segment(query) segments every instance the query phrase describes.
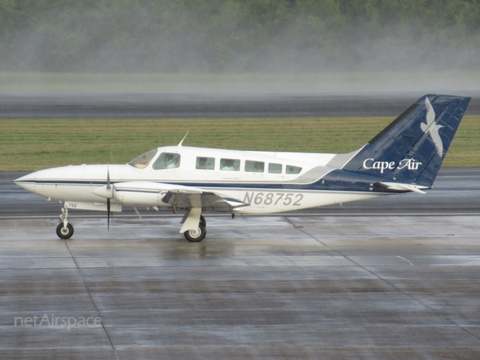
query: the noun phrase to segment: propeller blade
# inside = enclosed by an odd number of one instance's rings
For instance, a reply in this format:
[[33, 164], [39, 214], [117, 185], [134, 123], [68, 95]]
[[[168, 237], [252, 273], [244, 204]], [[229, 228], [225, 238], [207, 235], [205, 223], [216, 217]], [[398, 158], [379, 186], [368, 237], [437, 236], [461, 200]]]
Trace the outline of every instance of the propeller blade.
[[[107, 198], [107, 230], [109, 231], [110, 218], [111, 214], [111, 210], [110, 198]], [[107, 185], [106, 187], [109, 191], [111, 188], [110, 181], [109, 168], [107, 168]]]
[[109, 230], [110, 216], [111, 211], [110, 210], [110, 200], [111, 199], [107, 198], [107, 230]]
[[107, 168], [107, 189], [110, 189], [111, 188], [110, 181], [109, 168]]

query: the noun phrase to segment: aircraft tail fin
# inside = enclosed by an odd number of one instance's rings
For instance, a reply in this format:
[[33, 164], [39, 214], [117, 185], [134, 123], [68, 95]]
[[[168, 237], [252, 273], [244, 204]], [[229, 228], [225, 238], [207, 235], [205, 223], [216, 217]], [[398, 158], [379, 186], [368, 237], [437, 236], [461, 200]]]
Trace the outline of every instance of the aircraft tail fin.
[[[453, 139], [471, 98], [466, 97], [439, 95], [425, 95], [403, 113], [386, 128], [359, 150], [351, 154], [342, 167], [343, 170], [382, 177], [388, 182], [396, 182], [406, 184], [414, 184], [426, 187], [431, 187]], [[345, 155], [341, 155], [341, 159], [345, 159]]]

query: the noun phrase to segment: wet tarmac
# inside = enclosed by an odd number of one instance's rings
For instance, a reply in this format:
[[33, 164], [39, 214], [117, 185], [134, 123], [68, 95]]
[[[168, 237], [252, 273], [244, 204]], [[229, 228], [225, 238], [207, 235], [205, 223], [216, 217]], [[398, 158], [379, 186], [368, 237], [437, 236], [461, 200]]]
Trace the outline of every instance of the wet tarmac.
[[369, 217], [314, 217], [270, 217], [208, 218], [209, 239], [197, 244], [188, 243], [178, 233], [178, 219], [166, 218], [144, 221], [118, 218], [108, 233], [101, 219], [75, 219], [78, 234], [70, 241], [56, 240], [53, 230], [56, 224], [54, 220], [1, 220], [0, 263], [2, 301], [0, 305], [0, 349], [3, 358], [68, 358], [137, 359], [178, 358], [279, 359], [360, 358], [376, 359], [447, 358], [478, 358], [480, 354], [480, 265], [479, 216]]
[[[430, 206], [418, 206], [413, 213], [394, 216], [387, 206], [382, 212], [366, 216], [354, 211], [337, 217], [317, 214], [234, 218], [207, 216], [208, 236], [202, 243], [188, 243], [178, 231], [180, 218], [162, 215], [141, 220], [128, 217], [115, 217], [108, 232], [105, 218], [74, 217], [75, 234], [70, 241], [59, 240], [54, 233], [58, 220], [46, 211], [45, 218], [18, 214], [17, 204], [6, 202], [7, 193], [0, 194], [3, 208], [7, 204], [16, 216], [0, 217], [0, 358], [205, 359], [298, 359], [343, 358], [381, 359], [444, 358], [472, 359], [480, 357], [480, 220], [477, 171], [447, 169], [439, 177], [435, 196], [417, 194], [416, 199], [434, 199]], [[446, 212], [457, 200], [459, 211]], [[470, 200], [462, 210], [461, 201], [468, 196]], [[410, 198], [393, 196], [391, 201], [402, 198], [407, 203]], [[19, 206], [26, 207], [29, 199], [24, 199]], [[444, 213], [434, 211], [439, 205]]]

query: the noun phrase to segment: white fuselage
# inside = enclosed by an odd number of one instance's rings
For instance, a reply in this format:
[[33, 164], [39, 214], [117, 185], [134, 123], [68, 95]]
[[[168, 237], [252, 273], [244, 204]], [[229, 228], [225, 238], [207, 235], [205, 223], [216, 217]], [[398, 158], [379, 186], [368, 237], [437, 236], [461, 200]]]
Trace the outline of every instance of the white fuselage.
[[[330, 170], [327, 165], [336, 154], [258, 152], [174, 146], [158, 148], [147, 162], [143, 163], [139, 160], [123, 165], [76, 165], [42, 170], [17, 179], [16, 183], [31, 192], [47, 198], [65, 201], [68, 208], [90, 209], [87, 204], [95, 204], [101, 207], [107, 201], [99, 190], [105, 187], [108, 179], [115, 188], [111, 204], [153, 207], [172, 206], [162, 201], [164, 195], [172, 189], [200, 190], [210, 192], [248, 204], [235, 209], [234, 213], [261, 214], [296, 210], [370, 198], [382, 195], [377, 192], [321, 190], [309, 188], [309, 182], [313, 183], [321, 178], [308, 178], [308, 173], [315, 169], [321, 169], [326, 175]], [[166, 155], [175, 157], [178, 161], [173, 167], [169, 167]], [[111, 211], [119, 211], [116, 207]]]

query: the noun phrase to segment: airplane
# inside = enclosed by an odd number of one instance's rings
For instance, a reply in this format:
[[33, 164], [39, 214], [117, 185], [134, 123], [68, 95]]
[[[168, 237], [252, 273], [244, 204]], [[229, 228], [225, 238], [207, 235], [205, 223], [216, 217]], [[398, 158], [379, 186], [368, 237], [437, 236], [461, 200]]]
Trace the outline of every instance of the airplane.
[[303, 209], [409, 192], [424, 194], [431, 188], [471, 98], [445, 95], [424, 95], [382, 131], [358, 150], [344, 154], [246, 151], [182, 146], [184, 139], [176, 146], [160, 147], [146, 152], [123, 165], [77, 165], [45, 169], [18, 178], [14, 182], [26, 190], [50, 200], [58, 200], [62, 204], [60, 221], [55, 233], [62, 239], [69, 239], [75, 231], [68, 218], [70, 210], [101, 210], [107, 212], [107, 228], [110, 223], [111, 212], [122, 212], [122, 206], [130, 205], [140, 217], [139, 207], [153, 208], [168, 207], [175, 213], [179, 210], [185, 210], [180, 231], [189, 242], [200, 242], [206, 237], [206, 221], [201, 212], [208, 211], [230, 213], [233, 217], [237, 214], [268, 214]]

